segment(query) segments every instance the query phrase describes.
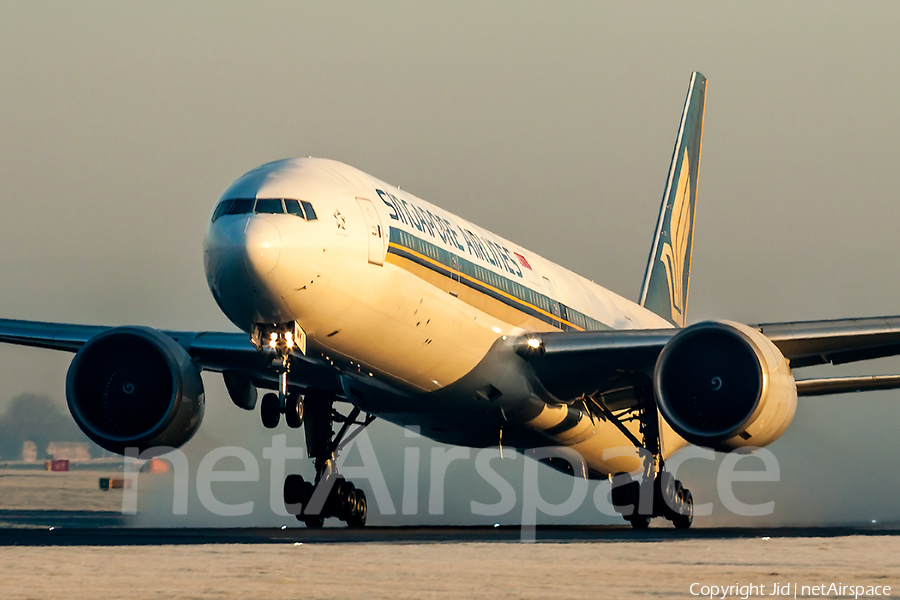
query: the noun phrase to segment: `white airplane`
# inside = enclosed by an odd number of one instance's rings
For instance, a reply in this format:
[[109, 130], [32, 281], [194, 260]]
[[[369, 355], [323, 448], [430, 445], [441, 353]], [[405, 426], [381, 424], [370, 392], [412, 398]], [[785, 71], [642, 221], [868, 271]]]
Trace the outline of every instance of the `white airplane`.
[[[229, 185], [213, 209], [203, 248], [209, 288], [222, 311], [243, 333], [161, 331], [145, 327], [104, 327], [0, 319], [0, 341], [74, 352], [65, 390], [72, 415], [85, 434], [105, 449], [123, 454], [130, 448], [146, 457], [183, 445], [199, 428], [204, 409], [203, 370], [220, 372], [235, 405], [254, 411], [259, 388], [268, 389], [260, 404], [263, 425], [272, 429], [283, 415], [289, 427], [302, 427], [317, 474], [313, 483], [291, 474], [284, 483], [285, 504], [307, 527], [321, 526], [325, 517], [338, 517], [354, 527], [366, 524], [366, 496], [337, 472], [335, 459], [342, 446], [377, 416], [402, 426], [418, 426], [424, 435], [441, 442], [476, 447], [557, 448], [545, 462], [576, 477], [613, 480], [613, 504], [634, 527], [645, 528], [653, 517], [664, 517], [683, 529], [694, 519], [692, 494], [665, 470], [666, 459], [689, 443], [721, 451], [764, 446], [778, 438], [791, 423], [799, 396], [900, 387], [900, 376], [795, 380], [792, 369], [824, 363], [842, 363], [900, 354], [900, 317], [753, 325], [717, 321], [685, 326], [707, 79], [692, 74], [639, 299], [637, 304], [482, 228], [345, 164], [317, 158], [281, 160], [256, 168]], [[334, 409], [335, 402], [348, 408], [346, 416]]]

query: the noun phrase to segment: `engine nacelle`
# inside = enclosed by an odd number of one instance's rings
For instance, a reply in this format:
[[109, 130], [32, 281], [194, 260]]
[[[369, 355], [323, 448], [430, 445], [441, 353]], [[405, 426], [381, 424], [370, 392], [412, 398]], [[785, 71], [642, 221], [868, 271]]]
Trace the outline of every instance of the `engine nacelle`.
[[90, 439], [109, 451], [125, 454], [127, 448], [137, 448], [140, 453], [156, 447], [179, 447], [190, 439], [199, 427], [205, 407], [204, 390], [200, 373], [187, 352], [170, 337], [154, 329], [142, 327], [119, 327], [99, 334], [87, 342], [75, 356], [68, 370], [66, 390], [69, 409], [79, 427]]
[[671, 427], [686, 440], [697, 445], [723, 451], [749, 446], [765, 446], [779, 437], [792, 421], [797, 405], [796, 385], [787, 360], [773, 343], [759, 332], [745, 325], [731, 322], [704, 322], [686, 328], [675, 335], [666, 345], [658, 357], [654, 377], [654, 392], [661, 412]]

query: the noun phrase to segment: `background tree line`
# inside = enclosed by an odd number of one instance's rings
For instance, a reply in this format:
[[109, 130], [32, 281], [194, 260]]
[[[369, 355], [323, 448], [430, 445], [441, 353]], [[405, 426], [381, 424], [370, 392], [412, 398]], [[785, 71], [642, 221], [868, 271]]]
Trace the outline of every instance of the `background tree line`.
[[[69, 412], [62, 408], [47, 395], [30, 393], [25, 393], [15, 397], [9, 401], [4, 412], [0, 418], [0, 458], [7, 460], [21, 460], [23, 442], [31, 440], [36, 444], [39, 459], [47, 458], [46, 451], [50, 442], [85, 442], [89, 441], [75, 423]], [[103, 451], [91, 442], [90, 449], [92, 457], [99, 457]]]

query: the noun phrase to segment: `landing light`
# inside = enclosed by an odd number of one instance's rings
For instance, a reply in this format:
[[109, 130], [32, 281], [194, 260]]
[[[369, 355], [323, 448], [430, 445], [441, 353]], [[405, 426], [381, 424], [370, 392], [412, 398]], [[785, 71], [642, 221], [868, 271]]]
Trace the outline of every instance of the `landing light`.
[[288, 354], [295, 351], [306, 354], [306, 335], [302, 328], [296, 323], [283, 323], [281, 324], [255, 324], [251, 334], [251, 343], [259, 350], [269, 349]]
[[541, 345], [541, 343], [540, 339], [536, 338], [529, 338], [527, 341], [527, 345], [531, 348], [535, 349], [539, 349]]

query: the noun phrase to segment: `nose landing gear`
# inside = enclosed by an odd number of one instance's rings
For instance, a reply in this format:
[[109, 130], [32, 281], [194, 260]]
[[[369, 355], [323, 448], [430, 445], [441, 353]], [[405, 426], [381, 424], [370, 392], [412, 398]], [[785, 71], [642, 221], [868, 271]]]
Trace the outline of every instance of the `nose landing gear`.
[[298, 392], [289, 393], [288, 374], [290, 370], [291, 355], [295, 350], [305, 354], [306, 350], [306, 333], [296, 322], [272, 325], [266, 324], [256, 324], [251, 334], [251, 341], [257, 349], [274, 351], [276, 355], [270, 367], [278, 374], [278, 394], [270, 393], [264, 395], [261, 404], [261, 417], [263, 425], [269, 429], [277, 427], [281, 414], [285, 414], [285, 420], [290, 428], [300, 428], [303, 423], [303, 399]]

